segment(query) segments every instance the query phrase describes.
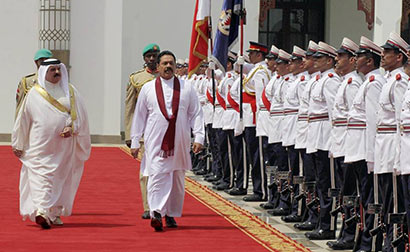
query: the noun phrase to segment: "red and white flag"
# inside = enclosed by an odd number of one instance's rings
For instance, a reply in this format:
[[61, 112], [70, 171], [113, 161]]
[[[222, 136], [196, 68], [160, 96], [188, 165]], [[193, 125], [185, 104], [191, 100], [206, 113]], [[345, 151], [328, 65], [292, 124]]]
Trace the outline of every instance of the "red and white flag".
[[189, 58], [188, 74], [188, 78], [197, 71], [203, 60], [207, 59], [208, 55], [209, 28], [209, 21], [211, 13], [211, 5], [210, 0], [196, 0], [196, 3], [194, 15], [192, 32], [191, 39]]

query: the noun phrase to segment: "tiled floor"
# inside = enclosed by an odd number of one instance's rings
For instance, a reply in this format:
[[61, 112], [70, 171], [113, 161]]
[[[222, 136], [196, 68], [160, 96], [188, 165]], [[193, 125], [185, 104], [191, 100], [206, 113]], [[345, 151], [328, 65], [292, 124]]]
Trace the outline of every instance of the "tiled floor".
[[[226, 199], [257, 216], [261, 219], [289, 237], [299, 242], [308, 248], [315, 252], [324, 251], [332, 251], [326, 244], [327, 240], [323, 241], [312, 241], [306, 238], [303, 231], [298, 230], [293, 227], [293, 223], [286, 223], [281, 220], [280, 217], [272, 216], [266, 213], [266, 211], [259, 206], [260, 202], [246, 202], [242, 200], [243, 196], [233, 196], [226, 193], [222, 191], [213, 190]], [[207, 186], [212, 189], [212, 184], [208, 182], [204, 181], [203, 177], [194, 175], [192, 172], [188, 172], [187, 176], [193, 179], [202, 184]], [[338, 223], [338, 231], [340, 228], [340, 223]], [[253, 189], [249, 188], [249, 193]]]

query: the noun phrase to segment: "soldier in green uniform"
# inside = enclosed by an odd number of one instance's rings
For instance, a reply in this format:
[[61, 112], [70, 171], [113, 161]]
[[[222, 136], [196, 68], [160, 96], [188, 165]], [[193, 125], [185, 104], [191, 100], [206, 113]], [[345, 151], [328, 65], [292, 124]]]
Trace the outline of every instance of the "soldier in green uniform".
[[[19, 82], [16, 94], [16, 111], [15, 116], [17, 116], [18, 112], [23, 101], [27, 93], [33, 85], [37, 83], [37, 73], [34, 73], [27, 75], [20, 80], [22, 81]], [[47, 59], [52, 57], [52, 54], [50, 50], [44, 48], [39, 50], [35, 53], [34, 60], [34, 61], [38, 69], [43, 61]]]
[[[159, 45], [153, 43], [146, 46], [143, 51], [143, 58], [145, 63], [145, 67], [139, 71], [135, 72], [130, 75], [129, 81], [126, 92], [125, 109], [125, 142], [128, 147], [131, 145], [130, 130], [135, 107], [139, 93], [143, 85], [153, 79], [157, 76], [156, 70], [157, 60], [157, 56], [160, 51]], [[143, 219], [150, 219], [149, 207], [147, 200], [147, 185], [148, 177], [142, 175], [140, 171], [140, 184], [142, 196], [144, 212], [142, 216]], [[141, 160], [143, 155], [143, 143], [141, 146], [139, 154], [138, 159]]]

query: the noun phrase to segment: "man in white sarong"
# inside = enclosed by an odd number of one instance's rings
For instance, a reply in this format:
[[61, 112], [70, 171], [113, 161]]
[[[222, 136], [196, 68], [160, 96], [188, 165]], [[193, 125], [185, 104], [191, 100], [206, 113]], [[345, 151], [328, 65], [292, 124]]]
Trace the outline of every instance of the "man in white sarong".
[[158, 56], [158, 70], [160, 76], [144, 85], [141, 91], [136, 106], [131, 131], [131, 153], [136, 159], [139, 149], [139, 140], [144, 134], [145, 142], [145, 154], [142, 161], [146, 163], [144, 175], [149, 176], [147, 189], [148, 193], [148, 201], [151, 217], [151, 226], [157, 231], [163, 231], [162, 216], [165, 216], [166, 226], [170, 228], [177, 227], [174, 217], [181, 217], [184, 198], [184, 183], [185, 171], [191, 169], [190, 147], [191, 141], [191, 128], [195, 139], [193, 145], [193, 152], [198, 153], [202, 147], [205, 135], [203, 114], [194, 87], [184, 80], [175, 77], [175, 55], [169, 51], [163, 51]]
[[82, 175], [84, 162], [88, 159], [91, 149], [87, 115], [83, 101], [74, 87], [68, 84], [68, 76], [66, 68], [58, 59], [48, 59], [43, 62], [38, 71], [38, 82], [28, 93], [18, 113], [12, 134], [12, 147], [15, 154], [23, 163], [20, 176], [20, 212], [24, 220], [28, 217], [44, 229], [49, 229], [51, 224], [62, 225], [61, 216], [67, 216], [71, 215], [73, 203]]

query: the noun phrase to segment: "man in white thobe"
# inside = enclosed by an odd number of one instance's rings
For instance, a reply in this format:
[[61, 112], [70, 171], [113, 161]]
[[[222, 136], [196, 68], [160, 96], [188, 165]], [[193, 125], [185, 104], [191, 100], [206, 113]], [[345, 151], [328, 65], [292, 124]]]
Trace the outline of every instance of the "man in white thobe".
[[68, 77], [66, 67], [57, 59], [48, 59], [43, 62], [38, 71], [38, 82], [28, 93], [17, 116], [12, 134], [12, 147], [15, 154], [23, 163], [20, 175], [20, 213], [24, 219], [29, 218], [45, 229], [50, 228], [50, 224], [59, 225], [63, 224], [59, 216], [71, 215], [73, 203], [82, 175], [84, 163], [89, 157], [91, 149], [87, 115], [83, 101], [74, 87], [68, 84]]
[[158, 56], [158, 70], [160, 76], [144, 85], [136, 105], [131, 131], [131, 153], [136, 159], [139, 149], [139, 140], [144, 134], [145, 144], [145, 154], [142, 161], [146, 163], [144, 175], [149, 176], [148, 183], [148, 201], [151, 217], [151, 226], [157, 231], [162, 231], [162, 216], [165, 216], [166, 226], [170, 228], [178, 227], [173, 217], [181, 217], [184, 198], [184, 183], [185, 171], [191, 169], [190, 147], [191, 141], [191, 128], [195, 139], [193, 145], [193, 152], [198, 153], [202, 147], [204, 139], [204, 119], [194, 87], [183, 80], [175, 77], [175, 57], [171, 51], [163, 51]]

